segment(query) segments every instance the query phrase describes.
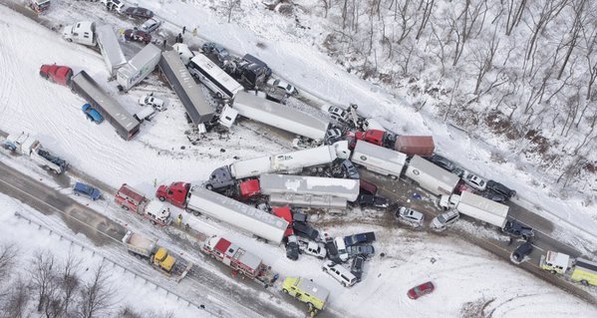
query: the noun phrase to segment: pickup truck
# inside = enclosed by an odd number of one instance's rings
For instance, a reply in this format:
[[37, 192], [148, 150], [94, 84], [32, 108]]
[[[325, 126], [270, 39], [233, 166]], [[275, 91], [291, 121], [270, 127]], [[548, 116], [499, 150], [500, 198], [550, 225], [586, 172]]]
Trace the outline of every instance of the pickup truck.
[[325, 258], [327, 254], [326, 249], [323, 243], [313, 242], [315, 241], [306, 240], [302, 238], [299, 238], [298, 242], [300, 251], [303, 253], [314, 256], [320, 259], [324, 259]]
[[89, 185], [80, 182], [76, 182], [73, 191], [75, 195], [84, 195], [88, 197], [92, 200], [94, 201], [100, 198], [101, 196], [101, 192], [97, 189]]
[[365, 233], [353, 234], [355, 235], [346, 236], [344, 237], [344, 241], [346, 246], [350, 246], [359, 244], [363, 244], [370, 243], [376, 240], [375, 233], [373, 232], [363, 232]]

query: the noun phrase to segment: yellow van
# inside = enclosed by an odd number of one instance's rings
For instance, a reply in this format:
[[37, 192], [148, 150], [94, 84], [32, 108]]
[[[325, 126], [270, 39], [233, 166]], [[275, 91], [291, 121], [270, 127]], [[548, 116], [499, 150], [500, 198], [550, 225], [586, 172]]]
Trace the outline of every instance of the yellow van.
[[329, 291], [313, 282], [312, 280], [299, 277], [287, 277], [284, 281], [282, 287], [282, 291], [309, 305], [309, 311], [312, 317], [319, 311], [324, 310], [329, 295]]

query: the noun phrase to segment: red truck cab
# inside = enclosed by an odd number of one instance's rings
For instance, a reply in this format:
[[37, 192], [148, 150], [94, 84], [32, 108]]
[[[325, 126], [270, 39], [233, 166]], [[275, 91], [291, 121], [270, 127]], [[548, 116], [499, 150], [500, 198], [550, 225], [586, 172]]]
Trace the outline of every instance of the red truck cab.
[[292, 226], [293, 222], [293, 219], [291, 210], [289, 206], [286, 206], [282, 207], [272, 207], [272, 214], [283, 219], [287, 221], [289, 225], [284, 234], [284, 238], [285, 237], [295, 234]]
[[62, 66], [54, 64], [48, 65], [50, 64], [43, 64], [40, 69], [40, 76], [55, 83], [65, 86], [69, 86], [73, 72], [71, 68], [67, 66]]
[[249, 199], [255, 196], [260, 195], [260, 187], [259, 180], [257, 179], [252, 179], [241, 182], [239, 185], [239, 193], [242, 199]]
[[385, 131], [379, 130], [368, 130], [364, 132], [358, 131], [355, 134], [355, 139], [359, 140], [363, 140], [376, 145], [381, 146], [383, 145], [384, 137], [386, 133]]
[[156, 192], [156, 197], [161, 201], [167, 201], [176, 206], [180, 208], [185, 208], [186, 204], [187, 196], [189, 192], [191, 187], [191, 183], [179, 182], [175, 182], [170, 184], [170, 186], [162, 185], [159, 186]]

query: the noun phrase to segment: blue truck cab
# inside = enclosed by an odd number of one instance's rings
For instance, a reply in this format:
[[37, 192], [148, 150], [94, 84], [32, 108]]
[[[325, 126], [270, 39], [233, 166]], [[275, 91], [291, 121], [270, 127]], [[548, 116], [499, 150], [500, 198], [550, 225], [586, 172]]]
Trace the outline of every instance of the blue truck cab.
[[82, 111], [84, 112], [88, 119], [98, 124], [102, 123], [104, 119], [102, 115], [88, 103], [87, 103], [82, 106]]
[[92, 200], [94, 201], [100, 198], [101, 197], [101, 193], [98, 189], [86, 184], [80, 182], [76, 182], [73, 191], [75, 195], [84, 195], [88, 197]]

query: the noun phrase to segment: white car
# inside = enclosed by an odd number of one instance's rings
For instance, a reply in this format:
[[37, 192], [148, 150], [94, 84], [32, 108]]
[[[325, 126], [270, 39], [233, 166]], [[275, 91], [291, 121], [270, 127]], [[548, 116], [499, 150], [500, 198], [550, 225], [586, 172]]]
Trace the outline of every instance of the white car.
[[286, 94], [291, 95], [298, 94], [298, 92], [296, 88], [292, 85], [280, 79], [278, 79], [270, 78], [267, 82], [267, 84], [273, 87], [277, 87], [284, 90]]
[[414, 210], [410, 208], [404, 207], [400, 207], [400, 209], [396, 212], [396, 216], [398, 220], [411, 226], [415, 228], [422, 226], [424, 221], [424, 215], [420, 212]]
[[150, 33], [154, 31], [161, 26], [162, 22], [162, 21], [155, 18], [150, 18], [141, 25], [140, 29], [145, 32]]
[[464, 178], [464, 182], [477, 190], [481, 191], [485, 191], [487, 186], [487, 181], [482, 178], [474, 174], [470, 173], [471, 174], [467, 174]]
[[447, 226], [455, 222], [459, 219], [460, 215], [458, 211], [454, 210], [449, 211], [441, 214], [436, 217], [432, 220], [430, 225], [433, 230], [437, 231], [441, 231], [445, 230]]
[[346, 262], [348, 260], [349, 256], [343, 237], [337, 237], [334, 239], [334, 243], [338, 252], [338, 256], [339, 258], [342, 262]]
[[337, 106], [329, 106], [328, 108], [328, 112], [333, 120], [340, 123], [345, 123], [349, 121], [349, 115], [347, 111]]
[[140, 97], [139, 102], [140, 105], [145, 106], [150, 106], [159, 111], [162, 111], [166, 109], [164, 105], [164, 101], [161, 99], [153, 96], [153, 93], [149, 94], [147, 94]]

